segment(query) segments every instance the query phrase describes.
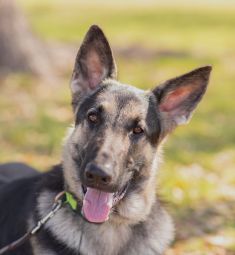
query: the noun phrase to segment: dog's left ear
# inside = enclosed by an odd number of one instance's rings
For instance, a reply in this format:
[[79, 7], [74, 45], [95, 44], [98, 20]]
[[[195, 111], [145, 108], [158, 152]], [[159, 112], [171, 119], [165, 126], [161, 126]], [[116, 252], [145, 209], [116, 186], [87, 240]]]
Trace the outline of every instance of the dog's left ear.
[[91, 26], [86, 35], [79, 50], [75, 61], [75, 65], [72, 77], [71, 84], [71, 88], [73, 101], [72, 103], [75, 110], [77, 103], [80, 98], [93, 90], [95, 90], [105, 78], [116, 78], [116, 67], [112, 52], [108, 42], [103, 32], [97, 25]]
[[156, 97], [159, 110], [160, 111], [162, 127], [162, 136], [164, 136], [171, 131], [178, 125], [187, 123], [191, 116], [193, 111], [197, 105], [200, 101], [206, 90], [211, 70], [211, 66], [206, 66], [194, 70], [188, 73], [178, 77], [169, 80], [157, 87], [152, 91]]

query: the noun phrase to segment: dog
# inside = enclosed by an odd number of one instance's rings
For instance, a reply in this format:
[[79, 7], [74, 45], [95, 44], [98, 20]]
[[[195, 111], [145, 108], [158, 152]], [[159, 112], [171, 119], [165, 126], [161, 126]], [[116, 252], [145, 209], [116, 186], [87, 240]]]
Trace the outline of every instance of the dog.
[[[158, 255], [163, 254], [174, 238], [174, 228], [171, 218], [161, 204], [156, 193], [156, 183], [157, 171], [161, 155], [161, 146], [168, 134], [181, 124], [188, 122], [195, 108], [203, 96], [206, 90], [212, 66], [201, 67], [183, 75], [166, 81], [150, 91], [146, 91], [118, 82], [116, 67], [110, 46], [102, 30], [94, 24], [88, 31], [77, 55], [71, 81], [72, 106], [74, 115], [74, 124], [67, 136], [64, 143], [61, 163], [46, 173], [40, 174], [26, 166], [21, 166], [22, 176], [14, 177], [15, 171], [9, 173], [7, 182], [2, 181], [0, 188], [0, 248], [21, 237], [51, 210], [54, 199], [61, 191], [65, 190], [75, 203], [75, 208], [69, 203], [64, 203], [61, 209], [42, 227], [40, 231], [20, 246], [5, 254], [12, 255], [70, 255], [74, 254], [89, 255]], [[5, 164], [5, 173], [9, 167]]]

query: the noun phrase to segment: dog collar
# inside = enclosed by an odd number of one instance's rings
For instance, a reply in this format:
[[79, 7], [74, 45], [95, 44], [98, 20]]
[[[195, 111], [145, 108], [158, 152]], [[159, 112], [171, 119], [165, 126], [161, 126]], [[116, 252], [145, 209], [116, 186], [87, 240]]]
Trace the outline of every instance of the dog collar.
[[65, 192], [65, 203], [69, 204], [73, 211], [74, 209], [74, 212], [77, 208], [77, 202], [74, 198], [72, 194], [68, 192]]

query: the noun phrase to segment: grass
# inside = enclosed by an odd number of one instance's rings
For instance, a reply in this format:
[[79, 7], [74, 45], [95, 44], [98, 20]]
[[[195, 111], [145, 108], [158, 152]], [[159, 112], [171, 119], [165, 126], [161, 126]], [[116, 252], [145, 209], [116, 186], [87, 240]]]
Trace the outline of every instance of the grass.
[[[95, 22], [103, 27], [116, 51], [120, 48], [140, 46], [150, 50], [169, 51], [177, 54], [156, 54], [147, 58], [128, 58], [119, 54], [117, 59], [121, 80], [142, 88], [149, 88], [167, 79], [202, 65], [213, 64], [213, 71], [209, 89], [203, 101], [199, 106], [189, 125], [177, 129], [165, 145], [165, 162], [161, 168], [159, 182], [161, 195], [171, 203], [170, 208], [177, 224], [177, 239], [169, 254], [234, 254], [235, 226], [235, 130], [235, 102], [234, 98], [235, 62], [235, 10], [234, 6], [199, 5], [195, 6], [185, 5], [172, 6], [150, 2], [144, 6], [139, 0], [135, 5], [132, 1], [108, 2], [80, 3], [76, 1], [53, 0], [49, 1], [20, 0], [20, 3], [32, 25], [33, 31], [40, 37], [52, 43], [57, 41], [74, 45], [78, 45], [88, 27]], [[70, 98], [68, 86], [69, 76], [65, 76], [55, 85], [44, 84], [32, 77], [20, 75], [9, 76], [2, 82], [0, 98], [0, 124], [1, 142], [0, 161], [17, 160], [23, 161], [41, 169], [47, 169], [52, 164], [57, 163], [60, 157], [61, 142], [67, 127], [72, 120], [72, 114], [70, 110]], [[67, 74], [72, 67], [68, 65]]]

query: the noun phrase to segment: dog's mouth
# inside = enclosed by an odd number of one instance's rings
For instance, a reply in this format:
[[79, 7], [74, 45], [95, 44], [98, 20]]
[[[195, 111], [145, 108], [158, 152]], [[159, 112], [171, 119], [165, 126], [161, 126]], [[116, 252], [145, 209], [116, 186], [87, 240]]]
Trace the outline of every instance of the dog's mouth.
[[90, 222], [97, 223], [102, 223], [108, 220], [109, 218], [110, 213], [113, 207], [121, 200], [122, 200], [126, 193], [129, 185], [127, 184], [120, 190], [114, 193], [111, 193], [100, 190], [94, 188], [86, 187], [82, 185], [84, 196], [83, 200], [82, 213], [85, 218]]

